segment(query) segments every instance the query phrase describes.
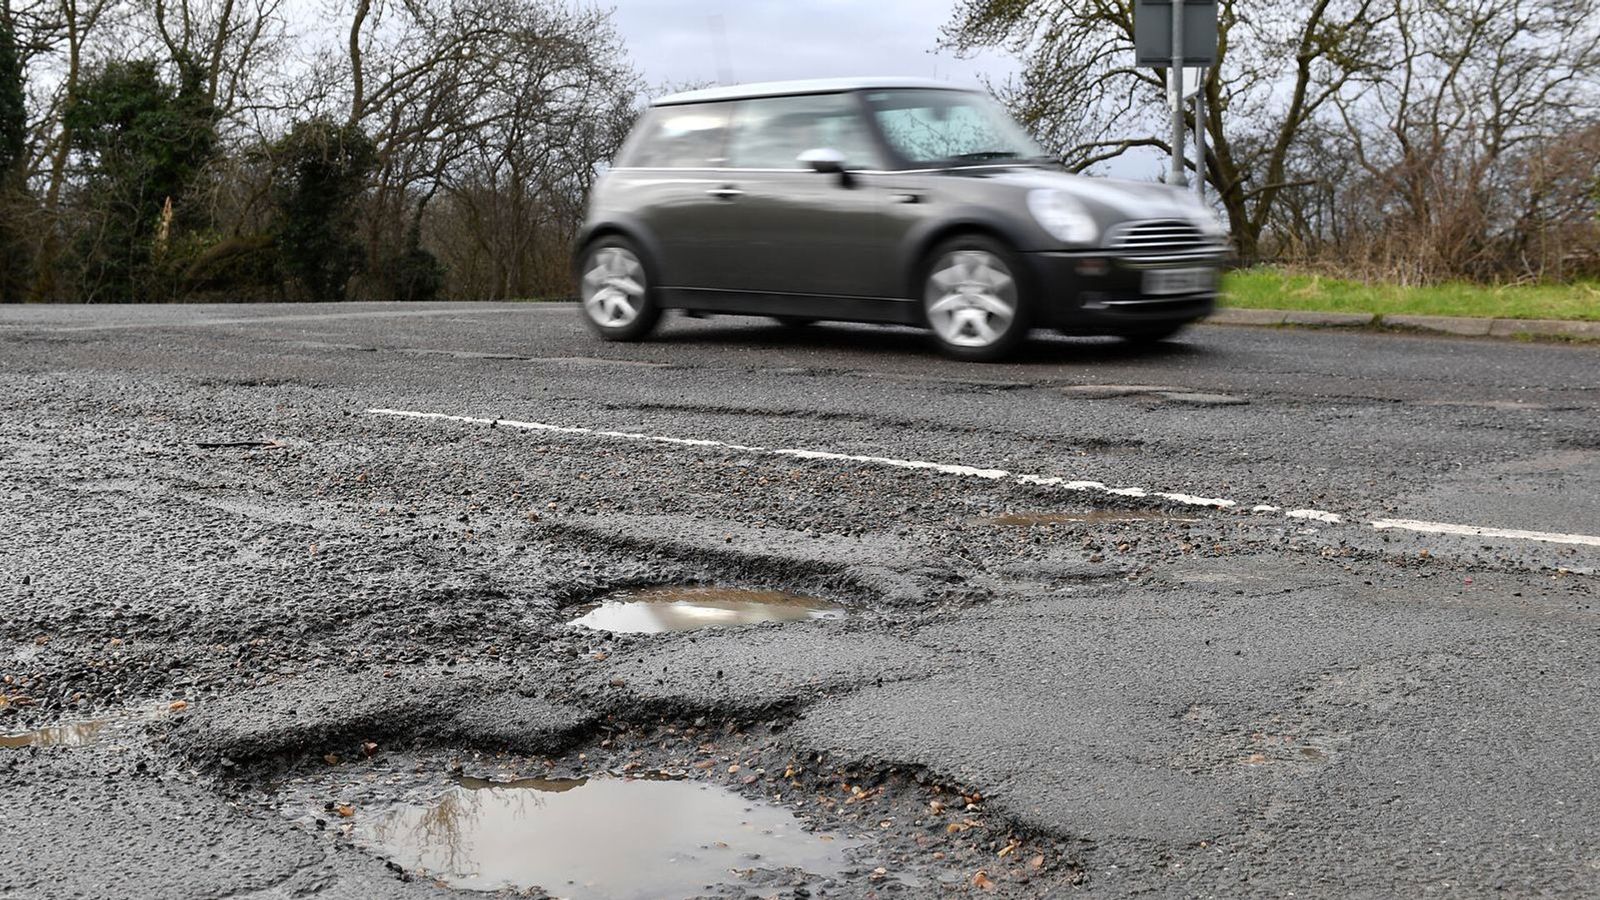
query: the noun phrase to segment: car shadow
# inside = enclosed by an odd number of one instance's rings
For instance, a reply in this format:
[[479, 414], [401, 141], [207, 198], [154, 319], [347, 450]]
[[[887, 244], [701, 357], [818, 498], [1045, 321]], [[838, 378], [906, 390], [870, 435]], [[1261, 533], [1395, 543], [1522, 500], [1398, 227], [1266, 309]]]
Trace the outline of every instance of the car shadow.
[[[794, 327], [752, 319], [742, 322], [729, 318], [725, 320], [693, 320], [694, 326], [685, 329], [680, 321], [657, 332], [650, 341], [657, 344], [688, 346], [732, 346], [747, 350], [761, 349], [814, 351], [821, 353], [853, 353], [933, 359], [944, 359], [926, 331], [906, 326], [824, 322], [801, 327]], [[1037, 330], [1028, 341], [1000, 365], [1047, 365], [1177, 360], [1192, 360], [1209, 356], [1214, 352], [1182, 335], [1156, 343], [1138, 343], [1111, 337], [1072, 337]]]

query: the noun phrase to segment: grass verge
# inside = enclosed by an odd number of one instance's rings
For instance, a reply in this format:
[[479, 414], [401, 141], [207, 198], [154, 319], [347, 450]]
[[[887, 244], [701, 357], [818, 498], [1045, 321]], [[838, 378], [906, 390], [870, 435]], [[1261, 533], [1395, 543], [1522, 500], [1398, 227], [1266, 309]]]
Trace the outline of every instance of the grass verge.
[[1244, 308], [1370, 313], [1381, 315], [1426, 315], [1521, 319], [1600, 320], [1600, 282], [1579, 282], [1567, 285], [1543, 284], [1492, 286], [1458, 283], [1419, 287], [1357, 282], [1267, 268], [1256, 268], [1228, 273], [1224, 278], [1221, 305]]

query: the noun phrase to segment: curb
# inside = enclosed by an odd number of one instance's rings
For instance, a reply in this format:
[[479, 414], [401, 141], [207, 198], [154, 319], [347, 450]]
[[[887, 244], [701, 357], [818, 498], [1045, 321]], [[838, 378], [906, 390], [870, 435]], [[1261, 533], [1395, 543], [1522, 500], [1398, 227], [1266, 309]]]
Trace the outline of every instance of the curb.
[[1581, 321], [1404, 315], [1381, 316], [1376, 314], [1220, 307], [1204, 321], [1212, 324], [1261, 327], [1300, 326], [1342, 328], [1383, 328], [1409, 330], [1456, 336], [1483, 337], [1526, 340], [1536, 338], [1584, 341], [1600, 341], [1600, 321]]

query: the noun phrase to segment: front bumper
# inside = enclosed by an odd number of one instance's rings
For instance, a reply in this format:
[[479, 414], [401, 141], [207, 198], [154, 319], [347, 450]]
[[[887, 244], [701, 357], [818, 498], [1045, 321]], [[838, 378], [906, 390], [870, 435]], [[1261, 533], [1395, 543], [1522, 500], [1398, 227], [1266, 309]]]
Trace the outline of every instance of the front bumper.
[[[1087, 251], [1081, 252], [1039, 252], [1028, 254], [1038, 295], [1042, 299], [1038, 325], [1071, 334], [1106, 335], [1132, 334], [1169, 329], [1204, 317], [1216, 309], [1216, 285], [1222, 262], [1221, 253], [1189, 254], [1181, 256], [1147, 257], [1108, 255], [1104, 252]], [[1146, 292], [1146, 273], [1158, 269], [1198, 269], [1210, 269], [1214, 274], [1208, 289], [1151, 295]]]

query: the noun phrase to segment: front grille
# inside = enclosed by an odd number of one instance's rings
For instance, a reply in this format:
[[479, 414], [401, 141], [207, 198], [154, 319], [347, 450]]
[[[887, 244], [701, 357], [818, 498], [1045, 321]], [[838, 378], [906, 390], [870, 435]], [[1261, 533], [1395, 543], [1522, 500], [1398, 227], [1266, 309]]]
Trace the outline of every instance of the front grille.
[[1139, 255], [1169, 255], [1213, 253], [1218, 249], [1194, 224], [1181, 220], [1150, 220], [1123, 224], [1115, 227], [1110, 234], [1109, 243], [1110, 249], [1118, 254]]

